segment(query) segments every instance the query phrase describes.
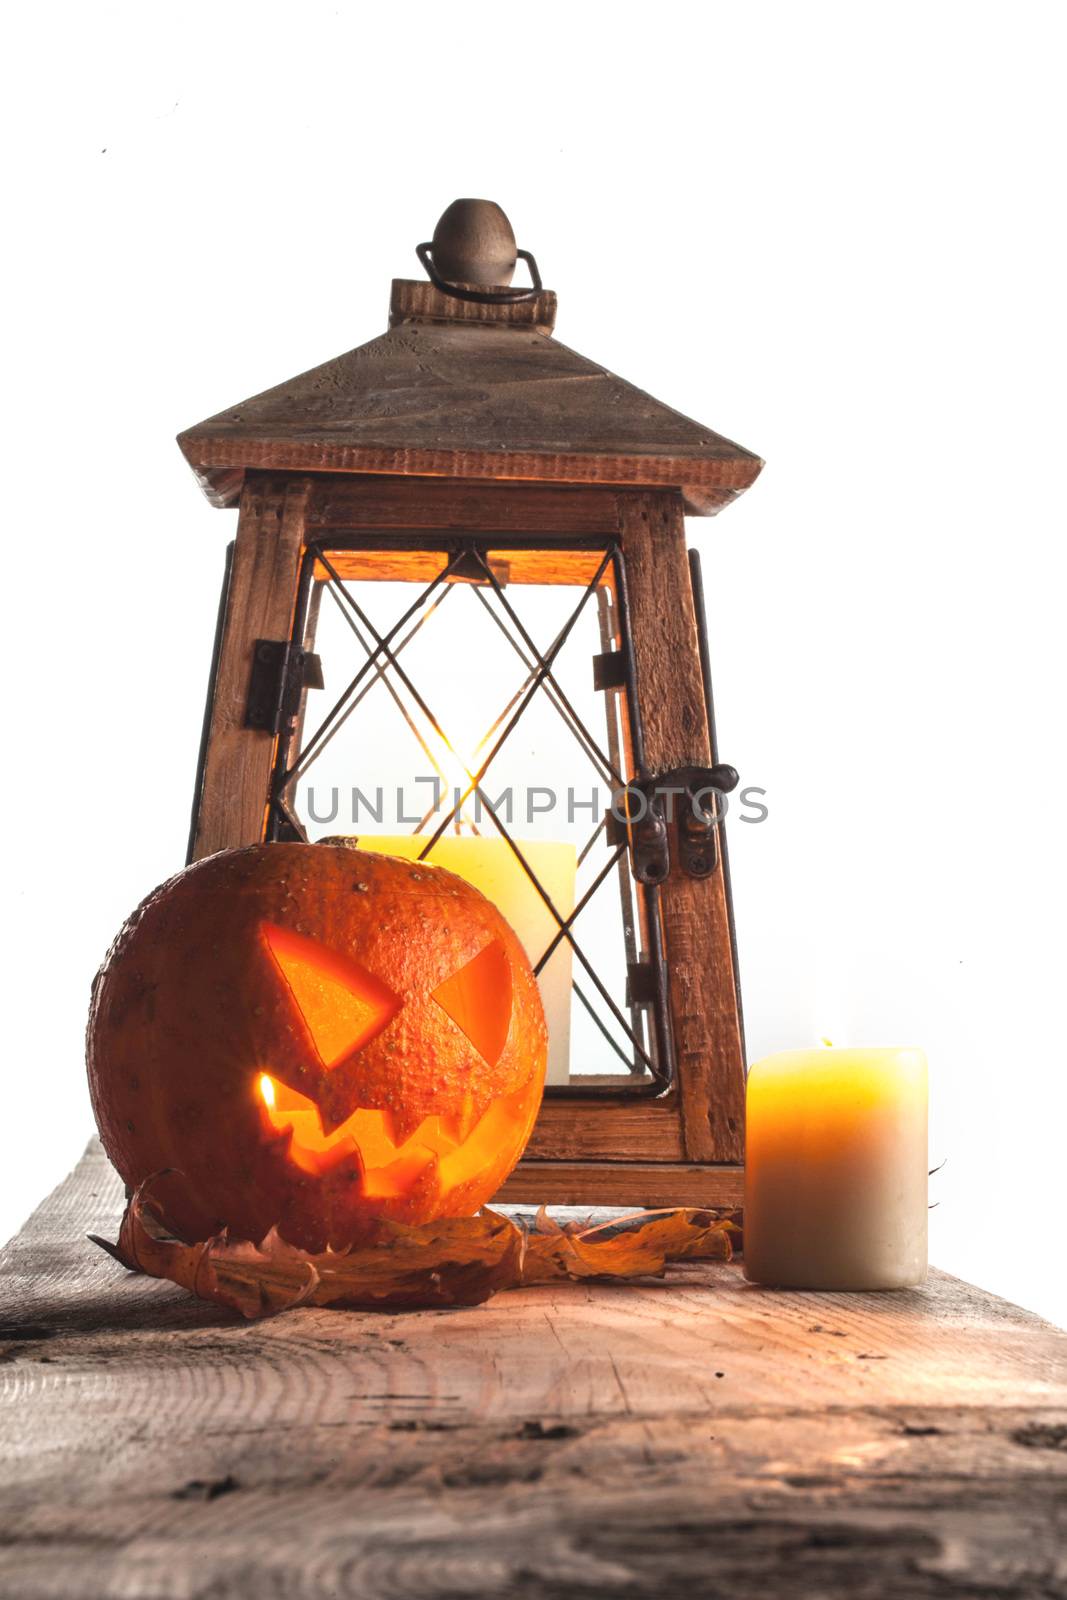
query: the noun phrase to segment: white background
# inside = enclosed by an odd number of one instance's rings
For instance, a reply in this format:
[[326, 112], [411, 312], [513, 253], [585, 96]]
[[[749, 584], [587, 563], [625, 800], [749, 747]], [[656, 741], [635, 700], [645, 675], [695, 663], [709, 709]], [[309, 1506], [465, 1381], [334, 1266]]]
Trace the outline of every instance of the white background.
[[763, 478], [723, 517], [689, 524], [705, 560], [722, 753], [770, 793], [767, 825], [732, 830], [750, 1055], [815, 1041], [925, 1044], [933, 1070], [934, 1259], [1066, 1322], [1065, 1280], [1062, 737], [1064, 330], [1062, 8], [1035, 4], [559, 5], [475, 7], [183, 3], [20, 8], [8, 54], [4, 376], [6, 463], [5, 1077], [0, 1231], [8, 1233], [75, 1159], [91, 1129], [81, 1056], [89, 981], [114, 931], [143, 893], [181, 864], [222, 557], [234, 516], [209, 509], [172, 440], [179, 428], [384, 331], [390, 278], [418, 275], [413, 248], [456, 194], [497, 197], [560, 296], [560, 338], [767, 458]]

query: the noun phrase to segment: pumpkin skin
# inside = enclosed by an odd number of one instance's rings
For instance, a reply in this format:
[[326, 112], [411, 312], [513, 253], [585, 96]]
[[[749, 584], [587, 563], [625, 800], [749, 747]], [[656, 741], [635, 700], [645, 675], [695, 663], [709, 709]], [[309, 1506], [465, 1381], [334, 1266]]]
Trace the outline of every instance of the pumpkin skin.
[[147, 898], [122, 929], [93, 985], [86, 1058], [94, 1113], [107, 1154], [129, 1187], [171, 1168], [151, 1191], [168, 1227], [189, 1241], [221, 1230], [258, 1242], [274, 1225], [288, 1242], [313, 1251], [373, 1240], [383, 1217], [412, 1224], [474, 1212], [491, 1197], [520, 1157], [540, 1105], [548, 1039], [537, 984], [520, 942], [496, 908], [469, 884], [443, 869], [342, 847], [281, 843], [223, 852], [182, 871]]

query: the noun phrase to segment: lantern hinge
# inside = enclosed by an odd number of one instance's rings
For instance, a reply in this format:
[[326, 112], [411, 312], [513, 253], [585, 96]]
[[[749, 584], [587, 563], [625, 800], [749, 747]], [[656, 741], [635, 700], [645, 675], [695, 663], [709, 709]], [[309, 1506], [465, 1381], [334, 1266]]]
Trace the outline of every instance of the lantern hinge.
[[627, 844], [629, 840], [627, 825], [624, 816], [617, 814], [614, 803], [604, 814], [604, 839], [607, 846], [614, 849]]
[[254, 644], [252, 668], [245, 710], [244, 726], [278, 735], [288, 720], [298, 716], [304, 690], [324, 687], [320, 657], [287, 641], [257, 639]]
[[740, 780], [735, 769], [723, 763], [710, 767], [686, 766], [630, 783], [629, 790], [635, 797], [631, 814], [632, 867], [635, 878], [645, 884], [661, 884], [671, 872], [670, 824], [676, 823], [678, 863], [687, 877], [704, 879], [713, 873], [718, 862], [717, 831], [720, 821], [718, 797], [732, 791]]
[[657, 1000], [658, 990], [656, 970], [650, 961], [645, 960], [628, 963], [625, 993], [625, 1000], [628, 1008], [638, 1008], [653, 1004]]
[[593, 655], [593, 670], [594, 690], [601, 691], [625, 688], [627, 677], [627, 657], [624, 649], [614, 649]]

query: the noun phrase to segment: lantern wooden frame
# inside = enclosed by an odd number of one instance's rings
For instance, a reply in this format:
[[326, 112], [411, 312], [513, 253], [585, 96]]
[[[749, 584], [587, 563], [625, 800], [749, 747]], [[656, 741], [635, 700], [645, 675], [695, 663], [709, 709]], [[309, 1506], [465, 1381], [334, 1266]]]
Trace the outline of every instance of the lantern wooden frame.
[[[710, 515], [754, 480], [759, 458], [670, 410], [550, 339], [556, 297], [544, 291], [524, 302], [499, 305], [454, 300], [429, 283], [394, 284], [390, 334], [189, 431], [178, 441], [214, 503], [240, 507], [219, 626], [194, 813], [191, 859], [264, 839], [277, 734], [246, 725], [248, 690], [257, 641], [290, 639], [302, 559], [308, 542], [336, 533], [533, 535], [548, 552], [561, 536], [617, 539], [625, 553], [634, 662], [648, 768], [652, 775], [714, 763], [713, 732], [684, 521], [685, 510]], [[709, 878], [688, 877], [676, 868], [659, 888], [676, 1077], [659, 1098], [547, 1097], [524, 1159], [503, 1190], [501, 1199], [555, 1203], [735, 1205], [741, 1202], [745, 1058], [725, 849]]]

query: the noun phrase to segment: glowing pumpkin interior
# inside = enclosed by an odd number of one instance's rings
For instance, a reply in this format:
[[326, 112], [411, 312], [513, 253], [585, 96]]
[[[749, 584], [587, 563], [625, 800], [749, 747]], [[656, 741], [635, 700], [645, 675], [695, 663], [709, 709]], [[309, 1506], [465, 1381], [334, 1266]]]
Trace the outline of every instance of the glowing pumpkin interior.
[[[432, 1170], [441, 1197], [485, 1171], [517, 1138], [524, 1137], [531, 1114], [528, 1085], [492, 1103], [475, 1123], [470, 1099], [459, 1114], [427, 1116], [407, 1138], [398, 1141], [388, 1108], [360, 1108], [327, 1134], [315, 1101], [263, 1071], [258, 1077], [258, 1092], [269, 1127], [275, 1135], [290, 1135], [288, 1157], [304, 1171], [319, 1176], [343, 1161], [357, 1161], [363, 1195], [378, 1200], [402, 1195]], [[373, 1039], [390, 1023], [404, 1003], [383, 982], [351, 958], [329, 950], [291, 929], [264, 923], [262, 937], [321, 1063], [328, 1071]], [[495, 1064], [506, 1045], [512, 1009], [511, 972], [503, 945], [496, 939], [433, 991], [432, 998], [485, 1060]]]

